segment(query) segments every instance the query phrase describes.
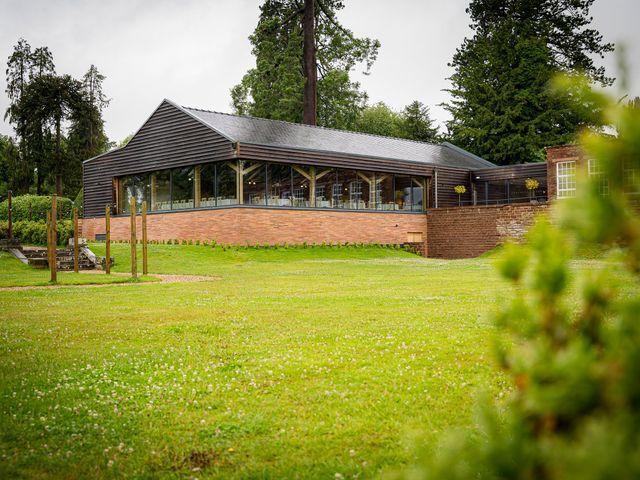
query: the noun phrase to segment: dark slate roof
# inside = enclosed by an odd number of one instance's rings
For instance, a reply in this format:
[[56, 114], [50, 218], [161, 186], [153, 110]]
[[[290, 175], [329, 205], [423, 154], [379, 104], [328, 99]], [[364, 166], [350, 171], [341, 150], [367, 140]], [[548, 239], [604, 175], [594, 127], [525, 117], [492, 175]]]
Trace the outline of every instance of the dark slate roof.
[[233, 142], [303, 150], [309, 150], [382, 158], [444, 166], [471, 169], [494, 167], [492, 163], [448, 143], [434, 144], [306, 125], [274, 120], [228, 114], [186, 107], [176, 106], [227, 138]]

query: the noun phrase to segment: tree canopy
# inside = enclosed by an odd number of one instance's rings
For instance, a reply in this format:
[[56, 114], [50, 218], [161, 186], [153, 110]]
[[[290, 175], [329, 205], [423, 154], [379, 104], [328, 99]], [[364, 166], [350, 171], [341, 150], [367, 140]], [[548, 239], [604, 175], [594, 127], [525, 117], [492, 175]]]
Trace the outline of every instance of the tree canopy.
[[383, 102], [379, 102], [371, 106], [366, 107], [358, 114], [353, 130], [364, 133], [401, 138], [425, 142], [436, 143], [440, 141], [438, 130], [430, 116], [428, 108], [422, 103], [416, 100], [409, 104], [400, 112], [396, 112]]
[[[236, 113], [299, 123], [303, 120], [303, 93], [305, 82], [303, 47], [303, 25], [304, 3], [296, 0], [266, 0], [260, 8], [260, 17], [256, 28], [250, 38], [257, 65], [246, 73], [239, 84], [231, 89], [232, 103]], [[358, 65], [363, 64], [367, 73], [376, 58], [380, 44], [377, 40], [357, 37], [337, 21], [336, 13], [345, 7], [341, 0], [315, 0], [314, 5], [314, 30], [316, 61], [318, 106], [317, 111], [317, 125], [346, 129], [353, 127], [359, 112], [365, 106], [367, 97], [358, 83], [351, 80], [350, 74]]]
[[605, 75], [604, 68], [594, 65], [593, 57], [601, 56], [613, 50], [612, 44], [603, 43], [602, 36], [595, 30], [588, 27], [591, 22], [589, 10], [594, 0], [472, 0], [467, 10], [471, 17], [474, 36], [465, 40], [457, 50], [450, 65], [456, 70], [451, 78], [453, 100], [445, 106], [453, 116], [447, 127], [452, 141], [458, 145], [499, 164], [511, 164], [544, 159], [543, 147], [573, 141], [578, 131], [584, 127], [597, 125], [598, 116], [590, 104], [578, 109], [571, 100], [575, 92], [552, 92], [549, 87], [551, 79], [560, 72], [585, 74], [589, 80], [605, 85], [611, 84], [613, 80]]
[[55, 190], [61, 193], [63, 181], [70, 194], [75, 195], [82, 185], [82, 161], [105, 151], [108, 144], [103, 126], [102, 111], [109, 104], [102, 91], [102, 82], [104, 78], [93, 64], [80, 82], [69, 75], [56, 75], [53, 57], [47, 46], [32, 49], [26, 40], [20, 38], [7, 62], [7, 93], [10, 103], [5, 115], [14, 127], [18, 140], [17, 156], [13, 149], [5, 146], [0, 152], [3, 164], [12, 163], [16, 171], [7, 179], [7, 187], [19, 193], [27, 193], [33, 187], [38, 194]]

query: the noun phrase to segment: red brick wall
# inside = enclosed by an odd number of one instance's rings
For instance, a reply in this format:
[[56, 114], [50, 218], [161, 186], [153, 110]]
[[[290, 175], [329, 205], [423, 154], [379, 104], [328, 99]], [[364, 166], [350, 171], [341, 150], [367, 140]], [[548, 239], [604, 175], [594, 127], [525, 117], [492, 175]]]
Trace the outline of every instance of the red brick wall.
[[562, 145], [564, 146], [550, 147], [546, 148], [547, 158], [547, 173], [548, 195], [548, 200], [551, 201], [557, 197], [556, 163], [560, 162], [575, 160], [577, 168], [584, 164], [584, 155], [580, 147], [575, 145]]
[[477, 256], [499, 245], [509, 238], [520, 240], [537, 215], [548, 211], [548, 205], [542, 204], [513, 204], [511, 205], [477, 206], [433, 209], [428, 211], [427, 217], [428, 223], [427, 256], [435, 258], [467, 258]]
[[[181, 212], [162, 214], [151, 214], [147, 216], [149, 240], [187, 239], [212, 240], [225, 244], [289, 244], [343, 242], [398, 244], [410, 241], [408, 232], [421, 233], [424, 244], [427, 237], [427, 217], [423, 214], [382, 213], [368, 212], [349, 212], [263, 209], [238, 207], [225, 209]], [[111, 217], [111, 239], [116, 240], [130, 239], [130, 217]], [[95, 239], [96, 234], [105, 232], [104, 218], [89, 218], [82, 221], [82, 234], [84, 238]], [[139, 239], [141, 234], [141, 216], [137, 220]]]

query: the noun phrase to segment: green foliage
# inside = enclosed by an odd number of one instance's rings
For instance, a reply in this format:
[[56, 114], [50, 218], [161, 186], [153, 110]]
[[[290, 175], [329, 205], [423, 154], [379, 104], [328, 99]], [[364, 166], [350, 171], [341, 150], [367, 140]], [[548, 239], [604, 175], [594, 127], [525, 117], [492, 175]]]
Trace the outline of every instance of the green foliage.
[[576, 93], [570, 91], [554, 92], [550, 91], [550, 82], [558, 72], [584, 72], [594, 81], [609, 84], [612, 80], [604, 76], [604, 68], [595, 68], [592, 57], [601, 56], [613, 49], [612, 44], [603, 44], [601, 35], [595, 30], [586, 28], [590, 23], [589, 9], [594, 0], [562, 0], [554, 2], [540, 2], [536, 0], [510, 0], [497, 2], [492, 0], [473, 0], [467, 10], [471, 17], [475, 36], [465, 40], [457, 50], [450, 65], [455, 69], [450, 90], [453, 99], [446, 107], [454, 117], [447, 125], [452, 142], [498, 164], [510, 164], [544, 160], [544, 146], [571, 143], [582, 128], [600, 126], [598, 112], [591, 103], [579, 105], [572, 101]]
[[[52, 202], [52, 196], [23, 195], [21, 196], [12, 197], [12, 218], [14, 222], [19, 221], [46, 221], [47, 211], [51, 210]], [[73, 213], [73, 202], [68, 198], [62, 197], [58, 197], [57, 207], [58, 213], [64, 219], [72, 219]], [[0, 205], [0, 220], [8, 220], [8, 200], [4, 200]]]
[[[20, 240], [21, 244], [26, 245], [32, 245], [47, 246], [47, 233], [46, 222], [38, 221], [17, 221], [13, 223], [13, 236]], [[73, 238], [73, 222], [69, 220], [57, 221], [57, 245], [62, 246], [67, 246], [70, 238]], [[0, 220], [0, 239], [4, 239], [8, 238], [8, 222], [4, 220]]]
[[405, 107], [402, 112], [396, 112], [383, 102], [364, 108], [359, 114], [352, 130], [364, 133], [435, 143], [439, 141], [438, 128], [433, 126], [433, 121], [429, 116], [428, 108], [419, 101], [415, 101]]
[[383, 102], [379, 102], [362, 110], [359, 115], [353, 129], [359, 132], [392, 137], [400, 137], [402, 134], [402, 117]]
[[[638, 182], [630, 186], [624, 171], [640, 171], [640, 111], [605, 98], [602, 94], [586, 92], [589, 101], [602, 105], [606, 124], [617, 125], [617, 136], [604, 136], [593, 133], [584, 134], [582, 142], [587, 157], [599, 163], [609, 182], [609, 193], [601, 196], [599, 178], [579, 178], [576, 197], [558, 205], [557, 226], [540, 219], [528, 235], [528, 244], [523, 246], [507, 245], [498, 264], [501, 274], [514, 285], [514, 298], [496, 314], [497, 325], [508, 335], [496, 348], [499, 365], [511, 379], [514, 389], [504, 411], [487, 403], [481, 409], [482, 439], [475, 441], [458, 437], [455, 444], [447, 445], [436, 461], [427, 460], [411, 474], [411, 478], [465, 478], [494, 479], [498, 478], [595, 479], [640, 477], [640, 292], [640, 218], [636, 201], [629, 191], [638, 191]], [[590, 247], [612, 252], [608, 261], [599, 263], [573, 277], [569, 268], [574, 246], [582, 249]]]
[[[32, 51], [30, 45], [20, 38], [7, 64], [7, 92], [10, 102], [5, 116], [15, 128], [19, 143], [19, 154], [10, 155], [14, 165], [10, 188], [17, 193], [28, 193], [33, 183], [36, 193], [53, 192], [56, 188], [57, 181], [64, 181], [65, 192], [75, 196], [80, 188], [82, 181], [82, 161], [105, 151], [108, 143], [103, 129], [102, 110], [109, 103], [100, 90], [104, 78], [93, 65], [80, 82], [69, 75], [56, 75], [52, 54], [47, 47], [40, 47]], [[0, 148], [0, 161], [4, 156]]]
[[[304, 78], [302, 64], [302, 10], [299, 2], [292, 0], [266, 0], [260, 7], [260, 18], [254, 33], [249, 37], [256, 60], [256, 66], [247, 72], [239, 84], [232, 88], [231, 93], [233, 107], [237, 114], [282, 120], [300, 123], [302, 119]], [[365, 64], [367, 72], [376, 58], [380, 42], [367, 38], [358, 38], [337, 22], [336, 13], [344, 7], [343, 2], [338, 0], [324, 0], [316, 2], [317, 12], [315, 30], [317, 51], [318, 79], [317, 125], [345, 129], [352, 127], [360, 110], [365, 106], [366, 94], [360, 90], [359, 83], [350, 81], [349, 73], [359, 64]]]

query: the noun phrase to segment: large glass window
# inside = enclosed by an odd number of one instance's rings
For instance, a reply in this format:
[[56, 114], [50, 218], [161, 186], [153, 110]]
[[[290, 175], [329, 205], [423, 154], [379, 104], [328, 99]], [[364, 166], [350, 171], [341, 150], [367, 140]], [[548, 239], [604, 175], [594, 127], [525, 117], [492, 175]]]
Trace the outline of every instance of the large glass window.
[[362, 200], [362, 180], [357, 174], [357, 172], [352, 170], [340, 170], [340, 178], [342, 186], [342, 194], [340, 208], [351, 209], [364, 209], [364, 203]]
[[426, 179], [423, 177], [412, 177], [412, 211], [423, 211], [426, 204], [426, 196], [427, 192], [426, 183]]
[[560, 198], [574, 197], [576, 193], [576, 161], [566, 161], [556, 163], [557, 185], [557, 197]]
[[171, 177], [169, 169], [164, 171], [154, 172], [150, 175], [151, 207], [151, 211], [170, 210], [171, 206], [171, 186], [170, 179]]
[[395, 202], [397, 210], [412, 210], [412, 182], [411, 177], [407, 176], [395, 175]]
[[294, 165], [292, 168], [292, 205], [295, 207], [307, 207], [314, 206], [310, 204], [310, 193], [311, 179], [315, 173], [314, 167], [306, 168]]
[[233, 205], [238, 203], [237, 190], [237, 176], [235, 168], [237, 164], [229, 162], [216, 163], [216, 206], [220, 206]]
[[243, 176], [243, 203], [246, 205], [266, 205], [266, 164], [262, 162], [253, 162], [241, 161], [240, 163], [242, 168]]
[[172, 170], [171, 180], [172, 188], [172, 196], [171, 209], [174, 210], [194, 208], [194, 167], [187, 167]]
[[121, 177], [119, 183], [120, 213], [130, 213], [130, 198], [134, 196], [136, 203], [136, 211], [141, 211], [141, 205], [144, 200], [148, 201], [149, 187], [149, 175], [144, 174], [140, 175], [136, 175]]
[[332, 208], [335, 200], [341, 196], [341, 185], [339, 183], [336, 169], [326, 169], [316, 168], [315, 197], [315, 206], [319, 208]]
[[118, 200], [120, 213], [129, 212], [128, 199], [133, 196], [139, 209], [143, 200], [148, 200], [151, 211], [181, 210], [196, 208], [211, 208], [239, 204], [307, 208], [311, 207], [356, 210], [389, 210], [420, 211], [426, 206], [426, 178], [376, 172], [260, 162], [238, 161], [224, 161], [123, 177], [119, 178]]
[[377, 210], [395, 210], [396, 206], [394, 198], [394, 175], [387, 173], [376, 173], [375, 177], [376, 183], [376, 191], [375, 193]]
[[215, 191], [215, 164], [204, 164], [206, 165], [196, 166], [194, 170], [195, 186], [195, 201], [194, 203], [196, 208], [207, 207], [212, 207], [216, 206]]
[[268, 164], [267, 170], [268, 186], [267, 204], [273, 206], [292, 206], [291, 197], [292, 197], [291, 184], [291, 168], [289, 165], [275, 164]]
[[376, 190], [375, 173], [369, 172], [358, 171], [358, 176], [360, 183], [360, 189], [361, 191], [360, 200], [362, 203], [362, 208], [367, 209], [376, 209], [376, 198], [375, 192]]

